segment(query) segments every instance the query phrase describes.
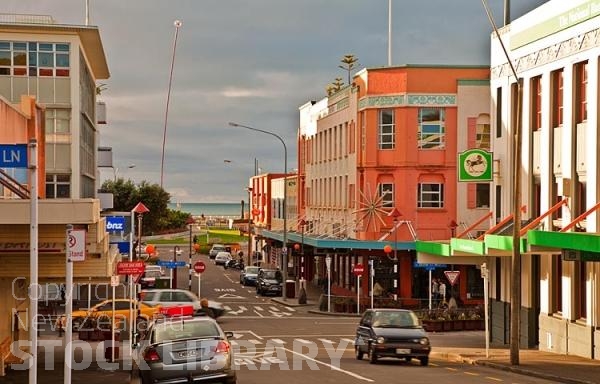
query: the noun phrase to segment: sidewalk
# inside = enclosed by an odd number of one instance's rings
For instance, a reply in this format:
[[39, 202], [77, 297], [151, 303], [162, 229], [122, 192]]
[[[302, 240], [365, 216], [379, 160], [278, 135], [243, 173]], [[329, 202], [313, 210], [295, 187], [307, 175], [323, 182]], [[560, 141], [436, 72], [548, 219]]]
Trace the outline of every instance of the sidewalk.
[[[490, 367], [567, 384], [600, 384], [600, 360], [595, 360], [569, 355], [564, 355], [529, 349], [523, 349], [519, 351], [519, 365], [510, 365], [510, 350], [506, 347], [491, 346], [489, 350], [489, 357], [486, 356], [484, 331], [476, 332], [469, 331], [463, 332], [432, 333], [431, 339], [438, 339], [442, 334], [445, 341], [441, 346], [433, 345], [431, 353], [433, 357], [470, 364]], [[297, 298], [291, 299], [273, 298], [272, 300], [283, 305], [294, 307], [303, 307], [310, 313], [326, 316], [358, 317], [358, 315], [333, 313], [320, 311], [318, 307], [319, 298], [322, 292], [312, 284], [307, 285], [307, 304], [300, 305]]]

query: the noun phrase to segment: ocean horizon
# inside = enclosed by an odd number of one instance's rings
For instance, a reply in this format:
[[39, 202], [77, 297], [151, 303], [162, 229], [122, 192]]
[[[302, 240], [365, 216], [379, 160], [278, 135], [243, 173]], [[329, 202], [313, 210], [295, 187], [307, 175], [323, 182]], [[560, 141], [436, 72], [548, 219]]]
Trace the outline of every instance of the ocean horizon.
[[[237, 217], [241, 217], [242, 211], [242, 207], [241, 203], [180, 203], [168, 203], [168, 209], [177, 210], [189, 213], [193, 216], [199, 216], [203, 215], [206, 217], [229, 217], [233, 218]], [[245, 205], [243, 210], [247, 211], [247, 205]]]

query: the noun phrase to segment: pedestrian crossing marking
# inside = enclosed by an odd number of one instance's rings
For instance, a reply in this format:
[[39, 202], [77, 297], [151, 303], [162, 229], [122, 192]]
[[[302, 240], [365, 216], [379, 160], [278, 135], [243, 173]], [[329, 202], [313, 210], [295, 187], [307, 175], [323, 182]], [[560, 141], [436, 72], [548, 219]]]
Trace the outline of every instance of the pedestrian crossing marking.
[[255, 308], [254, 306], [255, 310], [261, 311], [261, 312], [265, 310], [263, 308], [259, 306], [255, 306]]

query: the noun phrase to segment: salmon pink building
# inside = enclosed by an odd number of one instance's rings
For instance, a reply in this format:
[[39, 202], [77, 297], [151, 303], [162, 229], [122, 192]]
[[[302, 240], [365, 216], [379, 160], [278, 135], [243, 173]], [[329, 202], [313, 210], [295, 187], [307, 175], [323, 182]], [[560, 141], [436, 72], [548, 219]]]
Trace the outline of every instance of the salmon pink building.
[[[300, 108], [298, 183], [298, 227], [289, 236], [290, 241], [302, 242], [309, 262], [314, 264], [309, 279], [316, 283], [326, 280], [327, 262], [330, 266], [332, 289], [335, 294], [356, 295], [356, 279], [352, 268], [359, 263], [365, 266], [361, 294], [370, 295], [372, 285], [374, 295], [394, 298], [406, 305], [425, 300], [428, 294], [427, 270], [416, 263], [415, 240], [450, 239], [452, 235], [489, 214], [489, 185], [459, 185], [457, 179], [457, 153], [475, 144], [489, 150], [489, 68], [482, 66], [440, 66], [406, 65], [402, 66], [364, 69], [355, 75], [351, 86], [347, 86], [321, 100], [307, 103]], [[457, 267], [462, 273], [454, 293], [465, 301], [479, 301], [483, 294], [481, 276], [474, 266]], [[444, 278], [443, 272], [452, 266], [438, 265], [433, 272], [436, 277]], [[481, 231], [489, 228], [490, 222], [483, 220]], [[474, 237], [477, 233], [477, 228], [471, 227], [468, 232]], [[369, 268], [375, 269], [372, 283], [369, 278]]]

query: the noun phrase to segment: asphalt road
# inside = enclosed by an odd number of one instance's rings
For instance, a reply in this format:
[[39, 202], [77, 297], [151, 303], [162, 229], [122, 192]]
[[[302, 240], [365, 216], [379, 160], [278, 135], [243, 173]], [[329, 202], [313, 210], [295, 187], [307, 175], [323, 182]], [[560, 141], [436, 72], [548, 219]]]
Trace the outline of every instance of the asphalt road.
[[[288, 384], [313, 382], [328, 383], [387, 383], [391, 382], [420, 383], [440, 382], [451, 384], [483, 383], [548, 383], [552, 382], [485, 367], [462, 364], [442, 359], [431, 358], [429, 367], [421, 367], [418, 360], [408, 362], [392, 359], [384, 359], [374, 366], [365, 360], [359, 362], [354, 355], [353, 339], [358, 319], [354, 317], [332, 317], [309, 313], [307, 307], [288, 307], [274, 302], [268, 297], [258, 297], [253, 287], [243, 287], [239, 282], [239, 271], [217, 267], [206, 255], [192, 259], [203, 261], [207, 267], [201, 278], [201, 296], [224, 303], [229, 313], [218, 321], [223, 329], [234, 333], [233, 344], [239, 369], [239, 383], [267, 383], [284, 381]], [[481, 337], [481, 332], [462, 332], [451, 334], [430, 334], [433, 347], [452, 347], [458, 338]], [[188, 287], [186, 269], [182, 268], [178, 276], [179, 287]], [[192, 282], [193, 290], [197, 289], [197, 279], [194, 275]]]

